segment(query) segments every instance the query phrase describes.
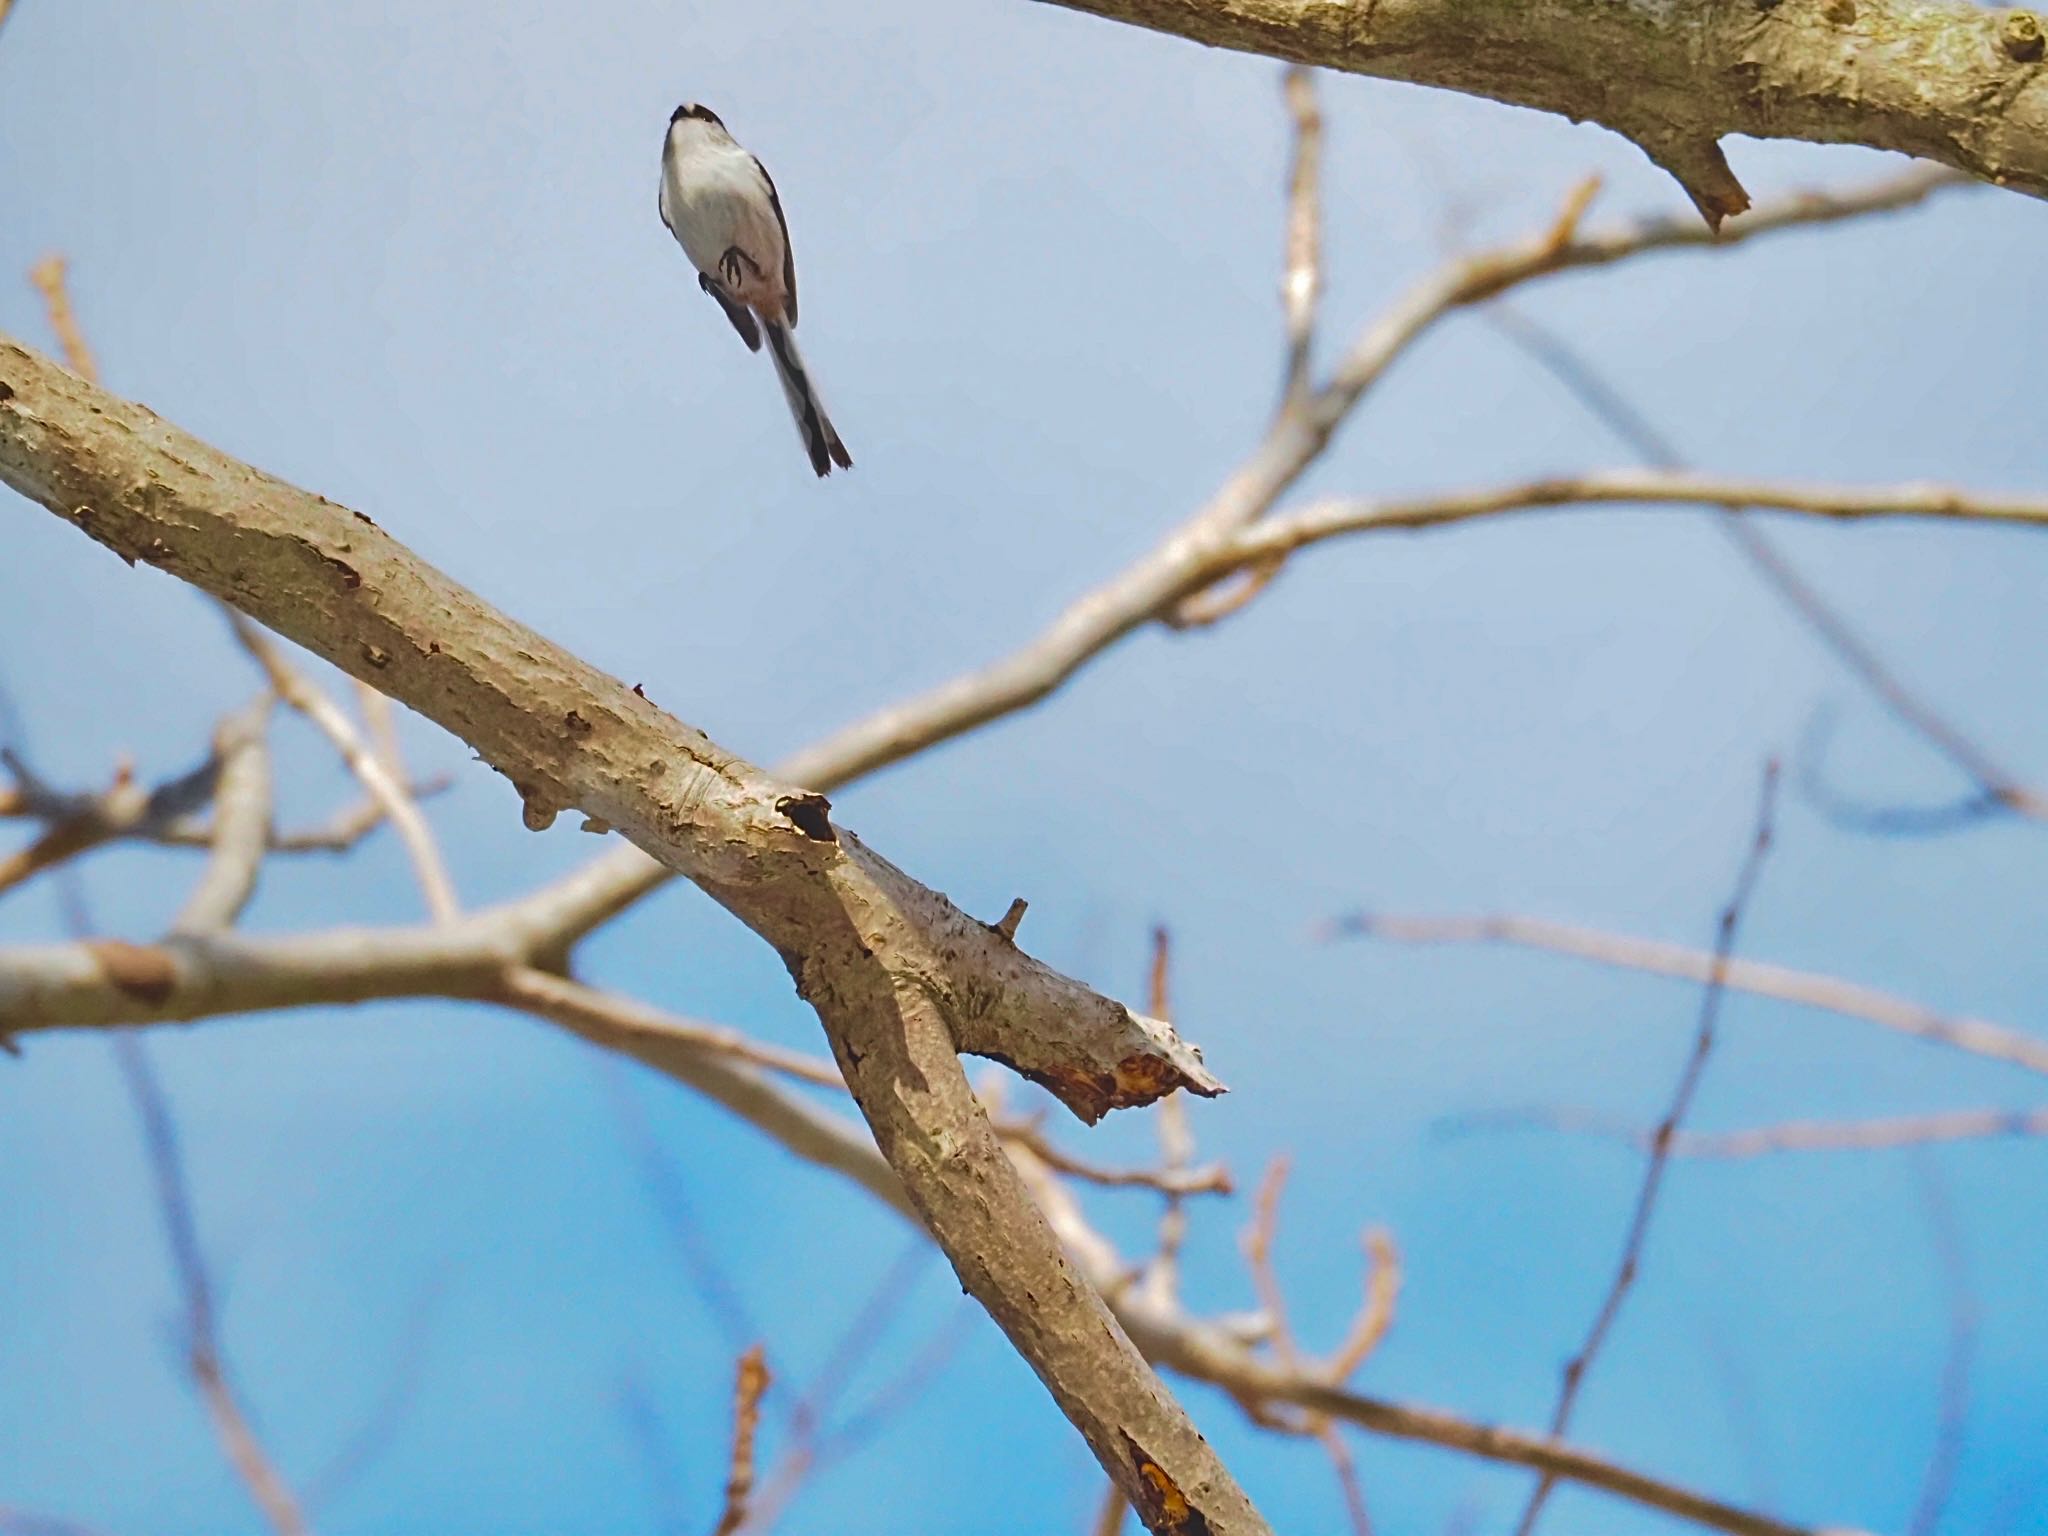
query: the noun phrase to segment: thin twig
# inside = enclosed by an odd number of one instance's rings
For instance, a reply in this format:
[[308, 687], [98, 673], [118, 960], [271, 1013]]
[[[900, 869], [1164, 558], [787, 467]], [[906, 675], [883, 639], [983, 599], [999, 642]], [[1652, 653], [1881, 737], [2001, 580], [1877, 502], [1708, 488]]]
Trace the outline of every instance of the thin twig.
[[[1375, 1228], [1365, 1239], [1370, 1262], [1363, 1305], [1337, 1352], [1324, 1362], [1305, 1361], [1288, 1324], [1284, 1294], [1271, 1260], [1277, 1230], [1279, 1201], [1289, 1170], [1289, 1160], [1275, 1157], [1256, 1196], [1254, 1220], [1240, 1241], [1269, 1330], [1269, 1338], [1282, 1371], [1310, 1376], [1340, 1388], [1377, 1345], [1390, 1325], [1400, 1282], [1399, 1258], [1389, 1235]], [[1295, 1415], [1281, 1414], [1272, 1403], [1248, 1395], [1240, 1399], [1248, 1414], [1263, 1427], [1316, 1440], [1330, 1461], [1355, 1536], [1371, 1536], [1372, 1523], [1354, 1461], [1329, 1414], [1313, 1408]]]
[[937, 1327], [894, 1377], [882, 1384], [868, 1400], [850, 1413], [821, 1441], [817, 1449], [817, 1464], [821, 1465], [851, 1453], [916, 1400], [955, 1355], [975, 1321], [974, 1312], [965, 1304], [954, 1304], [947, 1319]]
[[1981, 1314], [1953, 1206], [1937, 1169], [1930, 1161], [1920, 1163], [1921, 1185], [1934, 1248], [1941, 1267], [1948, 1310], [1948, 1345], [1941, 1373], [1937, 1428], [1914, 1512], [1906, 1528], [1906, 1536], [1932, 1536], [1939, 1530], [1950, 1501], [1967, 1436], [1972, 1368]]
[[1241, 1237], [1240, 1244], [1262, 1309], [1270, 1323], [1273, 1347], [1282, 1367], [1290, 1372], [1300, 1370], [1301, 1361], [1288, 1324], [1284, 1294], [1272, 1264], [1272, 1252], [1277, 1226], [1279, 1204], [1292, 1163], [1284, 1153], [1271, 1159], [1256, 1195], [1253, 1220]]
[[[68, 259], [60, 253], [50, 253], [30, 269], [29, 278], [43, 298], [48, 322], [71, 371], [90, 381], [98, 382], [99, 375], [96, 362], [77, 321], [68, 290]], [[4, 20], [4, 10], [0, 10], [0, 20]]]
[[[327, 822], [291, 830], [272, 830], [267, 847], [272, 854], [337, 854], [351, 851], [386, 821], [382, 806], [367, 796], [335, 813]], [[177, 849], [207, 849], [215, 841], [210, 817], [194, 812], [158, 823], [148, 820], [120, 834], [124, 839]], [[447, 792], [454, 782], [448, 775], [437, 775], [405, 785], [406, 792], [417, 801]], [[31, 815], [30, 810], [10, 810], [6, 792], [0, 792], [0, 818]]]
[[1093, 1164], [1061, 1150], [1035, 1121], [1014, 1120], [997, 1123], [997, 1132], [1007, 1140], [1021, 1141], [1051, 1168], [1084, 1181], [1108, 1188], [1150, 1188], [1172, 1197], [1206, 1194], [1231, 1194], [1234, 1188], [1228, 1170], [1220, 1164], [1142, 1169], [1109, 1168]]
[[607, 992], [528, 966], [509, 966], [498, 987], [499, 1001], [535, 1013], [601, 1044], [616, 1047], [628, 1040], [680, 1043], [714, 1052], [820, 1087], [845, 1093], [845, 1082], [831, 1060], [760, 1042], [738, 1030], [682, 1018], [623, 994]]
[[758, 1428], [760, 1403], [770, 1381], [763, 1348], [757, 1344], [745, 1353], [738, 1363], [734, 1402], [732, 1446], [723, 1507], [712, 1536], [732, 1536], [745, 1521], [755, 1474], [755, 1439]]
[[1348, 1335], [1331, 1360], [1330, 1370], [1333, 1381], [1347, 1381], [1384, 1339], [1391, 1326], [1402, 1284], [1403, 1274], [1400, 1252], [1390, 1232], [1381, 1227], [1368, 1230], [1363, 1239], [1368, 1258], [1364, 1301]]
[[759, 1337], [762, 1331], [742, 1289], [734, 1281], [715, 1247], [707, 1240], [692, 1197], [676, 1162], [664, 1153], [623, 1065], [613, 1056], [602, 1061], [604, 1081], [618, 1125], [647, 1194], [662, 1219], [663, 1228], [674, 1243], [694, 1290], [730, 1348], [741, 1349], [743, 1340]]
[[[2048, 1136], [2048, 1109], [2016, 1110], [1990, 1108], [1858, 1121], [1793, 1121], [1726, 1132], [1682, 1132], [1670, 1141], [1672, 1157], [1734, 1160], [1779, 1153], [1815, 1151], [1864, 1151], [1902, 1148], [1971, 1140]], [[1454, 1117], [1439, 1127], [1446, 1133], [1526, 1127], [1621, 1138], [1647, 1151], [1654, 1134], [1613, 1117], [1581, 1110], [1552, 1108], [1510, 1110]]]
[[[1611, 966], [1704, 984], [1717, 972], [1712, 954], [1685, 946], [1566, 924], [1523, 914], [1494, 914], [1440, 917], [1358, 912], [1335, 919], [1323, 928], [1324, 937], [1372, 936], [1407, 943], [1501, 943], [1559, 953]], [[1846, 979], [1738, 958], [1730, 960], [1721, 973], [1725, 989], [1768, 997], [1863, 1020], [1921, 1040], [2048, 1074], [2048, 1041], [1975, 1017], [1947, 1014]]]
[[680, 1536], [693, 1525], [685, 1516], [684, 1482], [672, 1451], [672, 1434], [644, 1383], [630, 1368], [621, 1382], [614, 1401], [649, 1477], [651, 1495], [657, 1511], [656, 1528], [661, 1536]]
[[1129, 1511], [1129, 1503], [1114, 1483], [1106, 1484], [1095, 1516], [1090, 1525], [1091, 1536], [1122, 1536]]
[[1373, 1525], [1353, 1458], [1340, 1433], [1326, 1416], [1314, 1415], [1312, 1419], [1315, 1436], [1330, 1461], [1341, 1492], [1354, 1536], [1373, 1536]]
[[214, 760], [220, 765], [215, 788], [214, 844], [199, 882], [192, 888], [169, 930], [174, 936], [207, 936], [231, 926], [253, 895], [269, 843], [272, 795], [267, 730], [274, 697], [267, 691], [246, 708], [222, 722], [214, 738]]
[[279, 645], [252, 622], [235, 611], [224, 609], [234, 636], [263, 671], [280, 697], [321, 732], [368, 794], [378, 803], [405, 845], [430, 916], [438, 922], [449, 922], [461, 912], [454, 888], [430, 827], [400, 780], [368, 746], [342, 708], [286, 660]]
[[1837, 827], [1881, 837], [1938, 837], [2013, 811], [2009, 798], [1978, 784], [1960, 794], [1939, 802], [1874, 802], [1849, 794], [1829, 780], [1826, 763], [1833, 732], [1833, 710], [1824, 702], [1816, 707], [1801, 738], [1799, 750], [1799, 781], [1803, 796]]
[[[1157, 1249], [1145, 1272], [1144, 1283], [1150, 1303], [1162, 1307], [1178, 1304], [1178, 1261], [1186, 1238], [1188, 1223], [1185, 1198], [1169, 1189], [1160, 1220]], [[1196, 1149], [1183, 1095], [1174, 1092], [1161, 1100], [1154, 1113], [1163, 1166], [1169, 1173], [1180, 1173], [1192, 1165]], [[1148, 978], [1149, 1011], [1153, 1017], [1171, 1022], [1171, 934], [1164, 924], [1154, 926]]]
[[[1766, 764], [1752, 839], [1732, 893], [1719, 919], [1712, 968], [1703, 996], [1693, 1045], [1664, 1117], [1657, 1128], [1615, 1276], [1578, 1353], [1565, 1365], [1560, 1393], [1549, 1426], [1553, 1438], [1568, 1430], [1586, 1373], [1593, 1364], [1635, 1280], [1669, 1160], [1670, 1145], [1688, 1114], [1715, 1042], [1717, 1022], [1726, 987], [1726, 973], [1742, 919], [1772, 846], [1779, 767], [1775, 759]], [[1548, 1472], [1541, 1477], [1517, 1526], [1518, 1536], [1530, 1536], [1557, 1480]]]
[[392, 1444], [420, 1391], [439, 1291], [430, 1288], [414, 1299], [390, 1361], [384, 1384], [354, 1430], [345, 1436], [323, 1467], [303, 1482], [302, 1504], [312, 1514], [336, 1500], [364, 1474]]
[[[0, 1506], [0, 1532], [7, 1536], [104, 1536], [98, 1528], [65, 1518], [42, 1514], [11, 1506]], [[0, 21], [4, 21], [9, 0], [0, 0]]]
[[[1949, 172], [1917, 170], [1840, 192], [1797, 194], [1760, 208], [1715, 238], [1697, 220], [1669, 218], [1579, 233], [1561, 248], [1551, 242], [1556, 220], [1524, 241], [1456, 260], [1412, 289], [1360, 334], [1335, 372], [1304, 410], [1280, 413], [1262, 441], [1212, 498], [1152, 551], [1113, 579], [1076, 601], [1040, 636], [998, 663], [957, 677], [918, 697], [889, 707], [798, 753], [777, 767], [781, 777], [826, 791], [1043, 699], [1124, 636], [1168, 613], [1182, 599], [1250, 560], [1243, 532], [1269, 510], [1317, 458], [1373, 385], [1437, 323], [1462, 308], [1489, 302], [1511, 288], [1552, 274], [1598, 267], [1656, 252], [1703, 250], [1723, 252], [1782, 231], [1908, 207], [1963, 179]], [[654, 872], [624, 857], [613, 869], [618, 888], [587, 909], [599, 913], [659, 882]]]
[[1316, 312], [1322, 286], [1320, 242], [1320, 167], [1323, 121], [1317, 100], [1314, 71], [1296, 64], [1283, 72], [1283, 92], [1293, 125], [1293, 151], [1288, 183], [1288, 207], [1282, 297], [1288, 347], [1284, 395], [1290, 401], [1304, 398], [1309, 391]]
[[[2035, 818], [2048, 818], [2048, 798], [2024, 785], [1998, 765], [1984, 749], [1911, 691], [1771, 540], [1742, 515], [1731, 515], [1721, 526], [1743, 556], [1853, 673], [1860, 677], [1896, 717], [1935, 746], [1978, 784], [1988, 804]], [[1671, 439], [1657, 429], [1570, 341], [1502, 303], [1487, 311], [1494, 328], [1555, 378], [1584, 408], [1651, 466], [1671, 472], [1686, 469], [1685, 459]]]
[[199, 1243], [175, 1128], [168, 1104], [140, 1037], [126, 1030], [116, 1036], [114, 1046], [127, 1088], [143, 1127], [166, 1236], [185, 1303], [185, 1343], [188, 1367], [233, 1467], [276, 1536], [306, 1536], [310, 1529], [295, 1497], [265, 1451], [229, 1379], [220, 1346], [211, 1282]]
[[22, 756], [12, 748], [0, 748], [0, 762], [14, 778], [14, 787], [0, 793], [0, 817], [37, 820], [44, 824], [42, 832], [24, 847], [0, 859], [0, 892], [116, 840], [152, 836], [154, 831], [176, 823], [211, 801], [220, 770], [218, 755], [211, 753], [196, 767], [147, 789], [136, 781], [132, 763], [119, 763], [107, 790], [94, 793], [65, 793], [53, 789], [30, 770]]
[[2048, 497], [1973, 493], [1934, 484], [1852, 486], [1802, 482], [1770, 482], [1666, 469], [1596, 471], [1402, 499], [1341, 498], [1318, 503], [1249, 527], [1215, 557], [1217, 563], [1265, 561], [1310, 544], [1351, 535], [1395, 529], [1418, 530], [1517, 513], [1580, 506], [1627, 505], [1721, 509], [1741, 507], [1834, 519], [1923, 518], [2007, 526], [2048, 527]]

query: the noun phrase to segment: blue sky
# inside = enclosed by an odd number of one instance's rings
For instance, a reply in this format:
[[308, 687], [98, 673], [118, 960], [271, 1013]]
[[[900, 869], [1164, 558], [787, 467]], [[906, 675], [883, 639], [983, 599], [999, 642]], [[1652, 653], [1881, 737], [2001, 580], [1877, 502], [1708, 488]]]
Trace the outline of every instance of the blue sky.
[[[355, 506], [487, 597], [759, 762], [1013, 645], [1187, 514], [1256, 439], [1278, 383], [1279, 68], [1029, 4], [609, 5], [148, 6], [24, 1], [0, 35], [0, 330], [49, 345], [27, 266], [61, 248], [109, 385], [254, 463]], [[1537, 1102], [1649, 1120], [1668, 1097], [1698, 1006], [1690, 988], [1530, 954], [1311, 943], [1310, 926], [1342, 908], [1515, 909], [1704, 944], [1744, 850], [1760, 762], [1834, 705], [1837, 773], [1871, 796], [1940, 799], [1963, 786], [1849, 680], [1696, 513], [1620, 509], [1367, 539], [1300, 558], [1262, 602], [1214, 632], [1136, 636], [1044, 707], [834, 796], [847, 825], [976, 912], [1026, 894], [1037, 954], [1131, 997], [1152, 922], [1175, 927], [1179, 1016], [1235, 1092], [1194, 1112], [1201, 1145], [1250, 1180], [1275, 1151], [1296, 1156], [1279, 1260], [1306, 1341], [1333, 1344], [1357, 1299], [1359, 1227], [1389, 1225], [1408, 1257], [1400, 1320], [1360, 1386], [1533, 1428], [1610, 1275], [1640, 1167], [1624, 1148], [1544, 1134], [1445, 1137], [1445, 1116]], [[689, 1529], [708, 1528], [718, 1495], [733, 1350], [635, 1167], [608, 1062], [527, 1020], [426, 1003], [247, 1019], [151, 1037], [181, 1123], [234, 1361], [287, 1472], [310, 1479], [410, 1356], [419, 1386], [390, 1448], [319, 1512], [321, 1530], [383, 1536], [660, 1531], [663, 1497], [620, 1396], [651, 1402]], [[1645, 1469], [1816, 1522], [1904, 1528], [1933, 1439], [1948, 1308], [1923, 1193], [1930, 1170], [1954, 1208], [1983, 1320], [1950, 1531], [2048, 1530], [2045, 1308], [2047, 1146], [2024, 1143], [1676, 1168], [1637, 1290], [1582, 1403], [1577, 1437]], [[1525, 294], [1697, 462], [1741, 473], [2044, 489], [2034, 418], [2048, 317], [2024, 280], [2048, 207], [1986, 190], [1878, 223], [1555, 281]], [[104, 1039], [38, 1036], [0, 1075], [0, 1501], [163, 1536], [257, 1529], [175, 1365], [172, 1292], [137, 1140]], [[2037, 1031], [2048, 986], [2042, 833], [2019, 823], [1906, 842], [1843, 832], [1791, 794], [1742, 947]], [[199, 599], [10, 497], [0, 513], [0, 673], [46, 775], [90, 783], [125, 749], [150, 773], [183, 766], [254, 682]], [[1535, 228], [1592, 168], [1607, 212], [1676, 208], [1679, 192], [1599, 130], [1397, 85], [1328, 78], [1326, 355], [1441, 256], [1447, 224], [1476, 240]], [[2020, 531], [1782, 525], [1785, 548], [1904, 673], [2023, 773], [2048, 780], [2046, 544]], [[778, 1529], [804, 1533], [1080, 1531], [1100, 1485], [1084, 1451], [988, 1324], [976, 1319], [926, 1397], [807, 1488]], [[624, 1075], [786, 1379], [812, 1373], [906, 1242], [900, 1224], [663, 1081]], [[805, 351], [859, 467], [814, 482], [763, 361], [743, 353], [654, 214], [661, 125], [679, 99], [708, 101], [775, 172], [799, 255]], [[1409, 491], [1623, 462], [1626, 452], [1481, 323], [1457, 319], [1396, 369], [1300, 493]], [[1701, 1127], [2034, 1102], [2023, 1075], [1792, 1007], [1733, 997], [1697, 1110]], [[774, 956], [693, 891], [671, 889], [604, 933], [584, 957], [594, 978], [788, 1044], [819, 1043]], [[523, 892], [594, 851], [572, 825], [526, 835], [509, 789], [449, 737], [409, 721], [414, 762], [459, 780], [434, 809], [466, 903]], [[1511, 1523], [1526, 1480], [1445, 1453], [1355, 1440], [1382, 1530]], [[380, 839], [347, 861], [273, 865], [248, 925], [259, 932], [419, 916], [396, 846]], [[1219, 1395], [1190, 1386], [1187, 1402], [1279, 1530], [1338, 1530], [1341, 1507], [1316, 1451], [1260, 1435]], [[102, 926], [145, 937], [176, 907], [189, 861], [113, 851], [84, 871]], [[1735, 166], [1757, 192], [1882, 171], [1875, 154], [1733, 142]], [[1199, 1213], [1188, 1284], [1200, 1309], [1244, 1308], [1239, 1204]], [[308, 733], [286, 721], [285, 814], [309, 819], [350, 793]], [[934, 1260], [867, 1385], [965, 1305]], [[1564, 1491], [1546, 1528], [1595, 1535], [1666, 1528], [1625, 1505]], [[51, 890], [0, 900], [0, 943], [62, 932]], [[1132, 1116], [1067, 1140], [1110, 1159], [1142, 1156], [1151, 1127]], [[1128, 1250], [1145, 1245], [1154, 1208], [1128, 1195], [1092, 1205]]]

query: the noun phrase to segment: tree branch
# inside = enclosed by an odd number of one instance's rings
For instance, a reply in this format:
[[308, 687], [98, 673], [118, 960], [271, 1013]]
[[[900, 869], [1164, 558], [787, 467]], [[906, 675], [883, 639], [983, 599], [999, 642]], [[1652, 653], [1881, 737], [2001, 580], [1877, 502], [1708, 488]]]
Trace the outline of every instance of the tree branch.
[[[1042, 700], [1128, 634], [1177, 612], [1192, 592], [1244, 561], [1222, 552], [1241, 529], [1265, 514], [1313, 462], [1339, 426], [1394, 363], [1447, 315], [1552, 273], [1672, 250], [1721, 250], [1781, 232], [1909, 208], [1945, 189], [1967, 184], [1953, 173], [1922, 168], [1840, 191], [1796, 193], [1758, 209], [1716, 241], [1690, 220], [1654, 219], [1582, 237], [1578, 229], [1586, 188], [1575, 188], [1562, 216], [1535, 236], [1495, 250], [1460, 257], [1418, 284], [1359, 335], [1337, 373], [1316, 393], [1314, 413], [1299, 408], [1271, 427], [1267, 437], [1206, 504], [1125, 572], [1077, 600], [1042, 634], [999, 663], [963, 674], [913, 699], [885, 707], [777, 764], [773, 774], [825, 793]], [[632, 847], [620, 847], [526, 898], [524, 920], [550, 928], [563, 948], [665, 883], [674, 871]]]
[[[1967, 1140], [2048, 1137], [2048, 1109], [2016, 1110], [1988, 1108], [1856, 1121], [1794, 1121], [1723, 1132], [1681, 1132], [1671, 1139], [1670, 1154], [1674, 1157], [1733, 1160], [1787, 1152], [1896, 1149]], [[1614, 1137], [1647, 1149], [1653, 1133], [1612, 1117], [1579, 1109], [1526, 1109], [1458, 1116], [1441, 1127], [1446, 1132], [1525, 1127]]]
[[1483, 4], [1463, 0], [1052, 0], [1063, 7], [1221, 47], [1359, 74], [1444, 88], [1601, 124], [1631, 140], [1679, 182], [1711, 226], [1749, 207], [1749, 199], [1717, 144], [1727, 134], [1863, 145], [1920, 156], [2035, 196], [2048, 195], [2048, 85], [2041, 24], [2029, 11], [1987, 10], [1960, 0], [1786, 0], [1737, 4], [1700, 0], [1545, 0], [1539, 4]]
[[[1561, 1387], [1549, 1426], [1552, 1436], [1562, 1435], [1570, 1425], [1586, 1375], [1606, 1341], [1637, 1276], [1670, 1157], [1671, 1145], [1691, 1108], [1714, 1045], [1730, 962], [1739, 927], [1773, 845], [1779, 766], [1775, 758], [1766, 764], [1753, 834], [1733, 890], [1721, 913], [1709, 972], [1700, 1005], [1694, 1040], [1665, 1114], [1652, 1135], [1643, 1177], [1628, 1225], [1619, 1264], [1581, 1346], [1563, 1369]], [[1528, 1536], [1535, 1528], [1557, 1479], [1547, 1471], [1539, 1480], [1517, 1526], [1517, 1536]]]
[[[1911, 690], [1768, 536], [1731, 504], [1718, 525], [1749, 564], [1802, 619], [1837, 659], [1864, 682], [1902, 723], [1918, 733], [1976, 781], [1979, 790], [1958, 804], [1932, 809], [1853, 806], [1825, 788], [1820, 779], [1818, 742], [1803, 752], [1806, 789], [1836, 821], [1876, 831], [1934, 831], [2001, 810], [2048, 821], [2048, 798], [2005, 771], [1982, 746]], [[1595, 369], [1573, 344], [1506, 305], [1496, 303], [1487, 314], [1496, 331], [1542, 367], [1607, 428], [1657, 470], [1680, 471], [1688, 469], [1677, 447]]]
[[488, 605], [412, 555], [365, 517], [268, 477], [7, 340], [0, 338], [0, 478], [130, 561], [144, 560], [210, 592], [458, 734], [517, 786], [534, 829], [574, 805], [691, 879], [775, 947], [820, 1019], [875, 1138], [967, 1288], [998, 1322], [1108, 1470], [1144, 1509], [1163, 1476], [1224, 1536], [1266, 1529], [1206, 1443], [1061, 1253], [973, 1099], [957, 1051], [1000, 1058], [1043, 1084], [1085, 1120], [1183, 1086], [1212, 1095], [1222, 1088], [1164, 1023], [1144, 1019], [1031, 959], [1001, 934], [910, 879], [831, 822], [824, 797], [778, 782]]
[[[517, 903], [472, 914], [449, 926], [357, 930], [270, 939], [224, 937], [172, 951], [177, 982], [154, 1006], [108, 977], [85, 945], [0, 947], [0, 1028], [32, 1028], [112, 1022], [140, 1023], [331, 1002], [427, 995], [490, 999], [521, 1007], [545, 1001], [506, 990], [505, 972], [520, 964], [521, 943], [550, 943], [545, 927], [515, 928], [527, 906]], [[1260, 1362], [1228, 1322], [1198, 1322], [1182, 1312], [1176, 1297], [1142, 1281], [1054, 1183], [1059, 1199], [1043, 1199], [1077, 1267], [1109, 1302], [1135, 1343], [1157, 1363], [1247, 1399], [1264, 1398], [1318, 1408], [1367, 1430], [1539, 1469], [1744, 1536], [1813, 1536], [1795, 1525], [1775, 1523], [1556, 1442], [1482, 1425], [1449, 1413], [1343, 1393], [1305, 1375], [1289, 1376]], [[649, 1028], [637, 1002], [616, 1016], [609, 1007], [550, 1014], [572, 1030], [701, 1092], [799, 1158], [844, 1177], [899, 1216], [916, 1220], [903, 1185], [859, 1126], [777, 1086], [765, 1073], [704, 1042], [698, 1029]]]
[[1609, 470], [1541, 479], [1474, 491], [1396, 500], [1346, 499], [1327, 502], [1256, 525], [1239, 539], [1233, 557], [1245, 563], [1344, 535], [1391, 529], [1423, 529], [1520, 511], [1618, 504], [1754, 508], [1846, 521], [1881, 518], [1920, 518], [2048, 528], [2048, 496], [1987, 496], [1932, 484], [1863, 487], [1745, 480], [1733, 477], [1651, 470]]
[[[1328, 926], [1328, 937], [1371, 936], [1407, 943], [1502, 943], [1560, 953], [1602, 964], [1703, 983], [1716, 971], [1712, 954], [1685, 946], [1565, 924], [1522, 914], [1434, 917], [1362, 912], [1339, 918]], [[1942, 1013], [1853, 981], [1757, 961], [1731, 958], [1723, 972], [1724, 987], [1861, 1019], [1936, 1044], [2002, 1061], [2048, 1075], [2048, 1041], [1982, 1019]]]

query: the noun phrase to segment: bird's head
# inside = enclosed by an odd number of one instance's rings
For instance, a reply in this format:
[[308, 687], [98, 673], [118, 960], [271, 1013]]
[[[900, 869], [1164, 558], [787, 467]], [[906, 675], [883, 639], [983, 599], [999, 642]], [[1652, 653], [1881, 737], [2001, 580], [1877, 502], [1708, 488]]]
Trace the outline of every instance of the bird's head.
[[671, 128], [687, 120], [697, 120], [723, 130], [724, 126], [722, 120], [709, 108], [694, 102], [685, 102], [677, 107], [672, 114], [670, 122]]

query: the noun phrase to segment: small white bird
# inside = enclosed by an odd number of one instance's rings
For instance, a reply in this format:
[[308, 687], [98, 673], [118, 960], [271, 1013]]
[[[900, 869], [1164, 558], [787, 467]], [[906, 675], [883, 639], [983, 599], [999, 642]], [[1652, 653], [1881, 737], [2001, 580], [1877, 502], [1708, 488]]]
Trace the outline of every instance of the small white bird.
[[662, 220], [699, 272], [699, 286], [716, 300], [750, 351], [759, 351], [764, 329], [780, 382], [817, 476], [829, 475], [833, 464], [850, 469], [852, 462], [805, 370], [792, 334], [797, 321], [796, 277], [786, 221], [774, 185], [760, 161], [733, 139], [718, 116], [705, 106], [686, 102], [673, 112], [664, 142], [658, 205]]

